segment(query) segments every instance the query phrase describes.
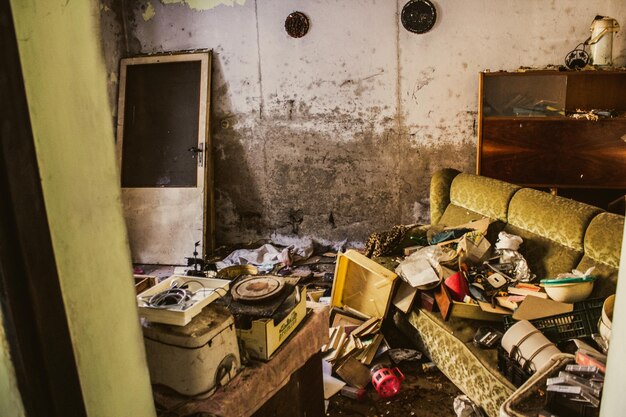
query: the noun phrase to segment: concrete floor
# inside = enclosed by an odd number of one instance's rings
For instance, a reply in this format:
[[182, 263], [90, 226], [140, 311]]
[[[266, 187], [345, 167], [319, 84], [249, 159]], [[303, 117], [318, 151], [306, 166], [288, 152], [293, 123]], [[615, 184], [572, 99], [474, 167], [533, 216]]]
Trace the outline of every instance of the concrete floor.
[[409, 416], [440, 417], [456, 416], [453, 409], [453, 401], [456, 396], [463, 393], [439, 371], [424, 373], [421, 367], [421, 363], [411, 362], [403, 362], [398, 366], [405, 376], [400, 393], [390, 399], [384, 399], [380, 398], [371, 384], [367, 388], [367, 396], [361, 402], [337, 394], [331, 398], [327, 413], [328, 417], [405, 417]]

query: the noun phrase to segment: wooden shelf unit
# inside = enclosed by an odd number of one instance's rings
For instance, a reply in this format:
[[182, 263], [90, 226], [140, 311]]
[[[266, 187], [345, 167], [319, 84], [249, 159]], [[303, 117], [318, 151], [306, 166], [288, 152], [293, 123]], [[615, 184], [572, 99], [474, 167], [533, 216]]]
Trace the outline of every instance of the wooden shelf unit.
[[[553, 189], [566, 188], [568, 197], [576, 199], [576, 190], [611, 190], [610, 195], [623, 195], [626, 190], [626, 71], [569, 71], [485, 72], [480, 74], [479, 91], [479, 113], [477, 155], [477, 173], [524, 186]], [[593, 109], [609, 109], [617, 111], [618, 117], [600, 119], [596, 121], [572, 118], [568, 115], [578, 110], [588, 111]], [[579, 200], [594, 204], [587, 197]], [[594, 194], [581, 191], [580, 196]]]

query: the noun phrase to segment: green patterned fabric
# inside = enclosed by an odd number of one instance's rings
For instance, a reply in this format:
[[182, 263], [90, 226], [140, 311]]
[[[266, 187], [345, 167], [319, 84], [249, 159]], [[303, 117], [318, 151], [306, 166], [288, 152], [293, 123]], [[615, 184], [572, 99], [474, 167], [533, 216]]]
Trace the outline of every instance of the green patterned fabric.
[[[499, 231], [503, 229], [510, 233], [518, 235], [524, 240], [520, 250], [527, 260], [532, 271], [539, 278], [549, 278], [574, 269], [585, 270], [592, 265], [596, 267], [595, 274], [601, 278], [595, 283], [593, 296], [605, 296], [614, 292], [621, 251], [621, 242], [625, 217], [606, 213], [597, 208], [535, 190], [520, 187], [500, 181], [450, 170], [445, 170], [434, 175], [431, 185], [431, 224], [454, 226], [485, 217], [497, 220], [489, 227], [488, 238], [493, 243]], [[406, 315], [397, 313], [393, 320], [406, 322], [402, 330], [417, 343], [447, 377], [491, 416], [497, 416], [500, 405], [516, 390], [497, 370], [496, 350], [481, 350], [472, 345], [472, 338], [477, 328], [488, 323], [453, 318], [446, 322], [442, 320], [440, 314], [416, 310]]]
[[602, 213], [593, 218], [586, 231], [584, 239], [584, 247], [585, 255], [615, 268], [619, 267], [623, 233], [624, 229], [624, 216], [608, 213]]
[[438, 224], [440, 219], [450, 202], [450, 188], [453, 180], [460, 172], [450, 168], [437, 171], [431, 178], [430, 187], [430, 212], [431, 224]]
[[624, 226], [624, 217], [619, 215], [608, 213], [601, 213], [592, 220], [586, 231], [584, 242], [585, 253], [580, 263], [576, 269], [584, 271], [591, 267], [595, 267], [593, 274], [599, 278], [594, 284], [594, 288], [592, 293], [592, 297], [605, 297], [615, 293], [617, 281]]
[[518, 186], [497, 180], [485, 177], [462, 173], [455, 177], [450, 188], [450, 202], [456, 205], [481, 214], [486, 217], [506, 222], [509, 203], [514, 194], [521, 188]]
[[519, 251], [527, 261], [531, 271], [536, 275], [538, 279], [549, 278], [554, 278], [557, 274], [569, 272], [576, 267], [583, 255], [582, 251], [573, 249], [555, 242], [547, 238], [509, 224], [503, 229], [508, 233], [514, 234], [519, 236], [524, 240]]
[[510, 202], [508, 217], [508, 224], [538, 235], [577, 251], [583, 251], [583, 243], [585, 231], [594, 216], [600, 213], [601, 209], [571, 200], [532, 189], [522, 189], [516, 193]]
[[496, 350], [480, 350], [473, 346], [472, 342], [465, 341], [471, 331], [471, 336], [477, 327], [459, 322], [458, 331], [465, 333], [465, 337], [461, 336], [450, 329], [448, 325], [442, 321], [440, 315], [419, 310], [410, 312], [406, 317], [411, 325], [416, 329], [422, 345], [426, 347], [425, 352], [444, 374], [473, 401], [481, 406], [490, 417], [496, 417], [501, 404], [514, 392], [515, 388], [499, 372], [496, 367]]

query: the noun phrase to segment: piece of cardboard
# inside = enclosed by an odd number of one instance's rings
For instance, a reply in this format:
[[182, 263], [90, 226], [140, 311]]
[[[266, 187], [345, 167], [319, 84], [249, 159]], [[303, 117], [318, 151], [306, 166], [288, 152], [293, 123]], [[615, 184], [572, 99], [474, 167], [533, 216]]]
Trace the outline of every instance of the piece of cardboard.
[[543, 318], [559, 314], [569, 313], [573, 311], [573, 304], [559, 302], [549, 299], [545, 299], [537, 297], [526, 297], [524, 301], [519, 306], [513, 315], [513, 320], [531, 320]]
[[336, 370], [337, 375], [341, 377], [348, 385], [358, 388], [364, 388], [369, 384], [371, 377], [369, 369], [364, 365], [353, 357], [350, 357], [342, 363]]
[[433, 292], [429, 291], [430, 292], [421, 291], [419, 294], [419, 308], [430, 312], [435, 311], [437, 306]]
[[457, 246], [457, 252], [460, 256], [461, 252], [467, 260], [473, 263], [479, 263], [487, 257], [490, 251], [491, 245], [482, 232], [478, 231], [469, 232], [461, 237]]
[[392, 302], [398, 309], [407, 314], [411, 309], [413, 305], [417, 295], [418, 290], [406, 282], [401, 281]]
[[384, 339], [384, 337], [381, 333], [377, 333], [373, 338], [369, 344], [364, 350], [361, 358], [361, 362], [365, 365], [369, 366], [373, 360], [381, 344]]
[[482, 311], [489, 313], [504, 315], [509, 315], [513, 312], [511, 310], [504, 308], [500, 306], [495, 306], [495, 307], [488, 303], [480, 301], [478, 301], [478, 304]]
[[396, 270], [400, 272], [405, 281], [414, 287], [427, 286], [430, 284], [437, 283], [440, 281], [438, 274], [432, 267], [429, 261], [424, 258], [417, 258], [419, 259], [414, 259], [409, 262], [402, 262]]
[[333, 308], [330, 313], [331, 319], [330, 318], [331, 323], [331, 327], [336, 327], [340, 325], [347, 326], [359, 326], [363, 324], [364, 320], [354, 317], [348, 313], [344, 312], [344, 310], [336, 308]]

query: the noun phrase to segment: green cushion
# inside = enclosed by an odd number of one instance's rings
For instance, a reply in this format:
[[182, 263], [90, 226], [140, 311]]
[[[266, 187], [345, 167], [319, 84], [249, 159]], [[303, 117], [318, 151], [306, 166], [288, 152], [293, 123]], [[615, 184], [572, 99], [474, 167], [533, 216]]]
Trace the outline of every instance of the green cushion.
[[611, 294], [615, 293], [617, 283], [624, 226], [624, 217], [619, 215], [608, 213], [601, 213], [592, 220], [586, 231], [584, 241], [585, 254], [576, 269], [584, 271], [591, 267], [595, 267], [593, 274], [599, 278], [594, 285], [592, 297], [605, 297]]
[[582, 252], [585, 231], [594, 216], [600, 213], [601, 209], [571, 200], [532, 189], [525, 188], [518, 191], [511, 200], [508, 213], [508, 224], [545, 238], [576, 251]]
[[569, 272], [577, 266], [582, 257], [582, 251], [573, 249], [550, 240], [544, 237], [520, 228], [510, 225], [506, 225], [504, 229], [506, 232], [520, 236], [524, 240], [519, 250], [526, 260], [531, 270], [539, 279], [555, 277], [557, 274]]
[[584, 250], [586, 256], [615, 268], [619, 267], [623, 233], [624, 231], [624, 216], [608, 213], [602, 213], [593, 218], [586, 231], [584, 238]]
[[438, 224], [440, 219], [450, 202], [450, 189], [452, 181], [460, 172], [456, 170], [448, 168], [437, 171], [432, 177], [430, 184], [430, 212], [431, 224]]
[[450, 202], [453, 204], [480, 214], [486, 217], [502, 221], [506, 221], [509, 202], [513, 196], [521, 187], [509, 183], [485, 177], [462, 173], [456, 176], [452, 182], [450, 190]]

